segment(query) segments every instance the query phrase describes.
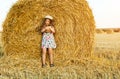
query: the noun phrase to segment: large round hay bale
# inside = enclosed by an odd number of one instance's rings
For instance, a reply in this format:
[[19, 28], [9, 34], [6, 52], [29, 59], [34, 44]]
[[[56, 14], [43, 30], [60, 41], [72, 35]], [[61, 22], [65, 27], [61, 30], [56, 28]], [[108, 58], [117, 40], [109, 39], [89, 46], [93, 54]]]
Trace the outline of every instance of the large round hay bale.
[[57, 46], [57, 48], [53, 50], [55, 54], [54, 55], [55, 61], [60, 62], [60, 63], [64, 61], [76, 58], [85, 57], [87, 57], [91, 55], [93, 47], [94, 40], [95, 26], [94, 17], [90, 8], [86, 0], [64, 0], [66, 1], [58, 0], [19, 0], [14, 4], [10, 10], [4, 23], [3, 26], [2, 40], [3, 42], [4, 52], [7, 56], [11, 56], [13, 57], [30, 59], [33, 58], [33, 59], [37, 59], [41, 58], [41, 39], [42, 33], [41, 33], [36, 29], [39, 29], [44, 16], [48, 15], [48, 14], [53, 16], [54, 18], [55, 28], [56, 32], [54, 35]]

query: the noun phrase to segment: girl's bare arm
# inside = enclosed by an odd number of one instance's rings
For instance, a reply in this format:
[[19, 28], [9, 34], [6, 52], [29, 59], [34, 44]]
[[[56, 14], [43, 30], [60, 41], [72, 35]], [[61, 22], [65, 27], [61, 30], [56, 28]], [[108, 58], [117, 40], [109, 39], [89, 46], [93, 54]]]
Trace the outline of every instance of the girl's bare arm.
[[53, 26], [50, 27], [50, 28], [53, 33], [55, 33], [55, 30]]
[[46, 30], [44, 25], [41, 30], [41, 32], [44, 32]]

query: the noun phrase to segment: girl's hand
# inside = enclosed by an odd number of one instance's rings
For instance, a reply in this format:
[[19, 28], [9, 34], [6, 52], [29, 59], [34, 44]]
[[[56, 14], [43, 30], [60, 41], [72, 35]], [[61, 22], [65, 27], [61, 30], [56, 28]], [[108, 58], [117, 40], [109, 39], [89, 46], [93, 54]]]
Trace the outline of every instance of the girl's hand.
[[55, 31], [54, 27], [50, 26], [50, 30], [54, 33], [55, 33]]
[[45, 27], [46, 32], [51, 32], [50, 26], [46, 26], [48, 27]]
[[43, 26], [41, 29], [42, 34], [45, 30], [46, 32], [46, 26]]
[[50, 30], [50, 27], [48, 26], [44, 28], [47, 30]]
[[52, 26], [50, 26], [50, 29], [52, 29]]

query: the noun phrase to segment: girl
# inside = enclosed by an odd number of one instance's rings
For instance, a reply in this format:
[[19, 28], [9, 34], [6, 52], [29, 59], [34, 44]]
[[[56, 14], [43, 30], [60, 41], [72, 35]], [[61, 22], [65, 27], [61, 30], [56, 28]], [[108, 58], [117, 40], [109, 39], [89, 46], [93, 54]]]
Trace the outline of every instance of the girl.
[[45, 15], [45, 20], [43, 22], [41, 30], [43, 36], [42, 37], [42, 67], [45, 67], [46, 66], [45, 59], [46, 61], [46, 57], [47, 47], [48, 49], [50, 61], [50, 67], [54, 67], [53, 58], [53, 52], [52, 48], [56, 48], [56, 42], [55, 42], [53, 33], [55, 33], [55, 30], [53, 24], [53, 17], [48, 15], [46, 17]]

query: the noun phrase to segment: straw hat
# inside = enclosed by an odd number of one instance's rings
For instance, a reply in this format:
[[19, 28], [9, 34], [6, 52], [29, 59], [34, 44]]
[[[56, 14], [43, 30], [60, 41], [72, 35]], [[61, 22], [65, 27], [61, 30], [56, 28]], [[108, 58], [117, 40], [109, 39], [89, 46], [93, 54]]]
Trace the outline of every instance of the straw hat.
[[49, 19], [53, 20], [53, 17], [49, 15], [45, 16], [45, 18], [49, 18]]

